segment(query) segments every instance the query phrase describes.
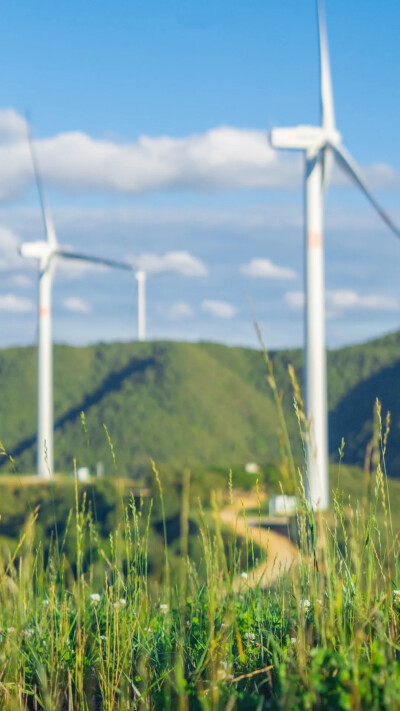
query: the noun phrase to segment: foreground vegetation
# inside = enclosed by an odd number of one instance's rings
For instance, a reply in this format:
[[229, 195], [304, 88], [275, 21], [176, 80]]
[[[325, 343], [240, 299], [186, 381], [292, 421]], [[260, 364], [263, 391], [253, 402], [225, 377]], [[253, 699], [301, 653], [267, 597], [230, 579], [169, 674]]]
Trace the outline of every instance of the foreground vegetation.
[[[0, 578], [0, 696], [3, 709], [171, 709], [367, 709], [400, 709], [400, 582], [398, 566], [399, 542], [393, 533], [386, 480], [379, 465], [370, 479], [363, 506], [355, 502], [350, 510], [337, 492], [330, 522], [312, 514], [304, 500], [298, 516], [299, 556], [291, 571], [280, 570], [272, 582], [264, 579], [253, 588], [249, 586], [249, 570], [267, 560], [268, 552], [257, 546], [258, 529], [249, 529], [244, 541], [222, 530], [214, 497], [208, 513], [197, 507], [199, 550], [192, 556], [190, 543], [190, 478], [188, 473], [181, 488], [179, 562], [172, 572], [164, 506], [164, 494], [157, 472], [153, 474], [159, 491], [157, 504], [163, 523], [162, 575], [154, 581], [148, 573], [152, 504], [132, 499], [107, 541], [100, 538], [91, 507], [75, 486], [75, 506], [61, 536], [56, 534], [47, 552], [35, 542], [38, 512], [32, 512], [13, 553], [2, 556]], [[228, 497], [234, 494], [228, 480]]]

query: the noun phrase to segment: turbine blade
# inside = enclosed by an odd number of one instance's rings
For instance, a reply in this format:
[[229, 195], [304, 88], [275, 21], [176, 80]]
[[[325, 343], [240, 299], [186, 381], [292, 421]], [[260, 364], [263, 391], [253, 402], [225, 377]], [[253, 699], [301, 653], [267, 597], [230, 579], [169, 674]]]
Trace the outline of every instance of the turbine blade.
[[335, 129], [335, 124], [334, 107], [332, 86], [328, 45], [323, 0], [317, 0], [318, 14], [319, 39], [320, 61], [320, 81], [321, 103], [321, 126], [330, 132]]
[[400, 238], [400, 229], [387, 214], [376, 199], [366, 184], [355, 161], [343, 146], [336, 145], [332, 143], [333, 144], [328, 144], [332, 148], [338, 159], [344, 168], [350, 175], [379, 214], [385, 223], [398, 238]]
[[45, 198], [43, 184], [35, 151], [30, 124], [27, 121], [28, 133], [28, 140], [31, 156], [34, 173], [40, 201], [43, 220], [46, 236], [49, 243], [53, 246], [57, 245], [57, 241], [54, 226], [49, 210], [48, 210]]
[[333, 160], [333, 156], [332, 152], [330, 148], [323, 148], [322, 165], [322, 180], [321, 178], [323, 192], [327, 189], [332, 169]]
[[57, 249], [54, 253], [55, 255], [66, 259], [84, 261], [105, 266], [112, 268], [123, 269], [123, 270], [134, 271], [134, 267], [130, 264], [126, 262], [122, 262], [88, 255], [85, 254], [67, 251], [68, 250]]
[[[329, 53], [323, 0], [317, 0], [319, 40], [320, 66], [320, 90], [321, 112], [321, 124], [324, 129], [331, 131], [335, 129], [334, 105], [330, 66]], [[331, 150], [325, 149], [323, 153], [322, 164], [322, 188], [326, 189], [330, 176], [333, 160]]]

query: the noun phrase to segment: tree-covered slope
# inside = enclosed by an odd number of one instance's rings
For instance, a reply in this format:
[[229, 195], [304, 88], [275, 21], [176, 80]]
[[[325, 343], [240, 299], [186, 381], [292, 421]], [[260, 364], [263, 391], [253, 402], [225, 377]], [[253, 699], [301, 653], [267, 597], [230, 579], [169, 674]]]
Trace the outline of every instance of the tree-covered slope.
[[[82, 348], [56, 346], [54, 350], [55, 463], [58, 470], [72, 469], [74, 456], [80, 465], [94, 466], [97, 461], [103, 461], [107, 472], [114, 466], [103, 424], [107, 426], [116, 454], [118, 471], [133, 477], [148, 465], [150, 458], [170, 467], [237, 466], [249, 461], [269, 462], [279, 458], [278, 424], [276, 412], [266, 378], [266, 368], [261, 352], [206, 343], [193, 344], [166, 342], [149, 343], [103, 344]], [[373, 404], [377, 396], [382, 398], [384, 409], [391, 409], [393, 417], [392, 434], [388, 451], [390, 473], [395, 476], [399, 470], [396, 453], [400, 450], [398, 397], [400, 369], [400, 334], [395, 334], [365, 344], [330, 352], [328, 359], [329, 369], [330, 439], [331, 452], [335, 452], [343, 435], [347, 443], [346, 460], [360, 464], [371, 431]], [[15, 348], [0, 351], [0, 440], [13, 456], [20, 471], [33, 470], [35, 458], [36, 397], [36, 354], [33, 348]], [[283, 351], [271, 354], [277, 379], [282, 390], [291, 436], [300, 455], [287, 370], [288, 363], [294, 364], [300, 383], [302, 378], [302, 351]], [[80, 421], [83, 410], [86, 420], [85, 425]]]
[[[238, 373], [217, 360], [204, 349], [192, 344], [161, 343], [143, 344], [131, 343], [78, 348], [56, 346], [54, 358], [55, 368], [55, 449], [56, 469], [72, 468], [74, 455], [80, 464], [92, 465], [101, 459], [109, 470], [112, 466], [112, 459], [103, 424], [107, 427], [114, 446], [120, 471], [133, 476], [143, 464], [147, 467], [150, 457], [167, 465], [178, 467], [200, 465], [233, 466], [255, 458], [270, 461], [277, 456], [275, 415], [269, 395], [258, 391]], [[33, 468], [35, 446], [35, 355], [29, 348], [0, 352], [0, 383], [2, 395], [0, 431], [3, 444], [16, 460], [19, 469]], [[81, 411], [85, 412], [87, 433], [81, 422]]]
[[[332, 457], [336, 459], [342, 436], [345, 440], [345, 462], [363, 465], [365, 450], [372, 433], [374, 405], [377, 397], [382, 403], [384, 416], [390, 410], [392, 422], [387, 451], [388, 474], [400, 478], [400, 333], [395, 333], [369, 342], [328, 352], [329, 447]], [[205, 344], [204, 348], [226, 366], [231, 368], [260, 392], [268, 392], [265, 364], [257, 351]], [[300, 350], [271, 353], [275, 375], [283, 395], [283, 400], [291, 438], [296, 453], [299, 454], [297, 428], [292, 405], [292, 390], [287, 371], [289, 363], [294, 366], [299, 384], [303, 382], [303, 356]]]

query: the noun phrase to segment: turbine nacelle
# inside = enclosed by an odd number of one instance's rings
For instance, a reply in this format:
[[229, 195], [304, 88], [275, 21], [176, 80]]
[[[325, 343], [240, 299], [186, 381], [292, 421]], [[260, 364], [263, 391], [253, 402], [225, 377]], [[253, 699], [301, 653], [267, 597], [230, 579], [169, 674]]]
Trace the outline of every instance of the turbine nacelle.
[[48, 262], [52, 256], [56, 253], [52, 244], [47, 241], [41, 240], [43, 241], [27, 242], [23, 243], [19, 248], [19, 252], [20, 256], [24, 258], [40, 260], [42, 263]]
[[328, 146], [340, 145], [341, 135], [337, 130], [327, 130], [321, 126], [303, 125], [291, 128], [278, 128], [272, 129], [269, 135], [270, 146], [277, 149], [302, 150], [308, 152], [316, 152]]

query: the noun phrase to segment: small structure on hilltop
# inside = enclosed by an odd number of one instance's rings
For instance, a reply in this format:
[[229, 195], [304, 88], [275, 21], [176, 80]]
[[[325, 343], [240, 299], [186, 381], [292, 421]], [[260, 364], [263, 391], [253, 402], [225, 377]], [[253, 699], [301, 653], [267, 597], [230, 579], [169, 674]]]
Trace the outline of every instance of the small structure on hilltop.
[[298, 499], [296, 496], [282, 495], [276, 495], [278, 496], [271, 497], [269, 501], [269, 516], [272, 517], [276, 516], [280, 516], [295, 515], [298, 505]]
[[246, 463], [245, 468], [246, 473], [253, 474], [258, 474], [261, 472], [261, 468], [257, 463], [253, 462], [250, 462]]

